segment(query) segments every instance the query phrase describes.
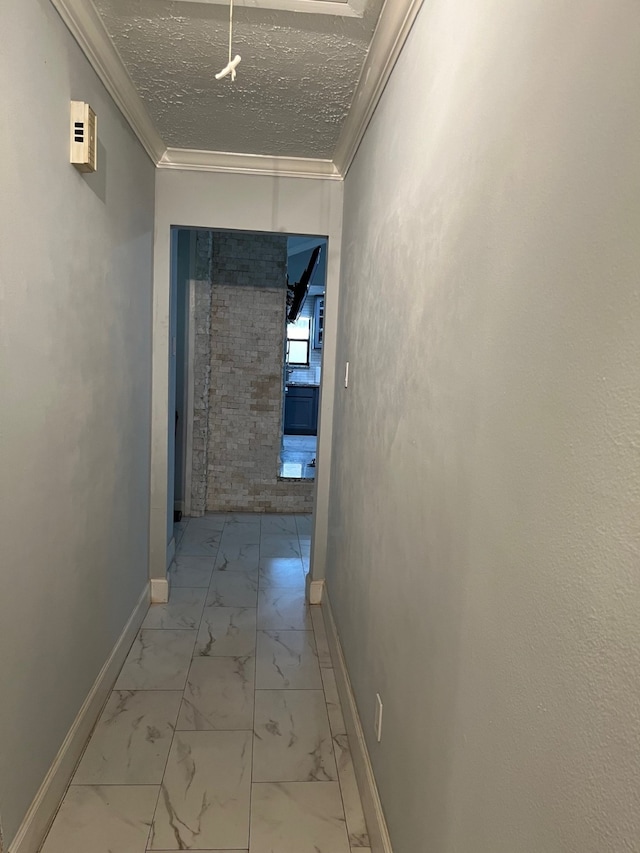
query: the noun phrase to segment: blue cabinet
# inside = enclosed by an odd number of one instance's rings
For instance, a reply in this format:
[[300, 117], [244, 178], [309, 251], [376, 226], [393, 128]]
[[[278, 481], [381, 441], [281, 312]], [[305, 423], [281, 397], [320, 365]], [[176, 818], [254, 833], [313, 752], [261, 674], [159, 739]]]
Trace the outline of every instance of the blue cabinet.
[[284, 422], [284, 434], [295, 435], [317, 435], [319, 389], [317, 386], [287, 385], [285, 393]]

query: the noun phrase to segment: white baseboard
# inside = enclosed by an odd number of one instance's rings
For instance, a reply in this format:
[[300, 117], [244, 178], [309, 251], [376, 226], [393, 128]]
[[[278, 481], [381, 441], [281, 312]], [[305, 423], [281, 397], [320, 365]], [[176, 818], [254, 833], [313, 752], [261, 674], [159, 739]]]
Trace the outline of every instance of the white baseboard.
[[324, 580], [316, 580], [318, 581], [311, 580], [309, 584], [308, 596], [310, 605], [318, 605], [322, 603], [324, 586]]
[[372, 853], [393, 853], [392, 847], [367, 748], [362, 727], [332, 612], [327, 589], [322, 581], [324, 587], [322, 599], [322, 610], [340, 699], [342, 707], [354, 765], [355, 772], [370, 840]]
[[152, 604], [163, 603], [167, 603], [169, 599], [169, 591], [170, 585], [168, 576], [160, 579], [154, 578], [150, 580], [150, 599]]
[[122, 632], [89, 692], [38, 791], [16, 835], [8, 849], [8, 853], [37, 853], [61, 802], [82, 752], [102, 709], [106, 702], [137, 633], [147, 612], [149, 604], [149, 585], [147, 584]]

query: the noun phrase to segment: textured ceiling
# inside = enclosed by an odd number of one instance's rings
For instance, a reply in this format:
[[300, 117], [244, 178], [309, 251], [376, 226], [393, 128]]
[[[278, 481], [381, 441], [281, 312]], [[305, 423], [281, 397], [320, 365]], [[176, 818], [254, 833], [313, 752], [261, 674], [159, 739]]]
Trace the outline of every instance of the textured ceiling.
[[243, 56], [234, 83], [228, 78], [216, 82], [214, 75], [228, 62], [229, 6], [161, 0], [94, 0], [107, 28], [146, 107], [166, 145], [171, 147], [278, 156], [331, 158], [350, 104], [382, 5], [382, 0], [368, 0], [363, 18], [235, 7], [233, 52]]

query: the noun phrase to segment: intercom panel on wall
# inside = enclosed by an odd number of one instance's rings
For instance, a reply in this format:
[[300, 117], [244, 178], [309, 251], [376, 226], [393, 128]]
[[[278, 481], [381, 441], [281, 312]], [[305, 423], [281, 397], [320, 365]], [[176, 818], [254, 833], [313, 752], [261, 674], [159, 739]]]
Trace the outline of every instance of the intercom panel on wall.
[[70, 161], [80, 172], [95, 172], [97, 167], [97, 116], [88, 104], [80, 101], [71, 101], [71, 124]]

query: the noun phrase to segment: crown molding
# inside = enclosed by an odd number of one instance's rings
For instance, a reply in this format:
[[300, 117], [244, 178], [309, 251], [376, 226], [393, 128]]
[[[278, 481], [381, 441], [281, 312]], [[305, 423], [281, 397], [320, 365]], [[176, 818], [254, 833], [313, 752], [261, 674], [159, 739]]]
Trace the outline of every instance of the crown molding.
[[[192, 149], [167, 148], [149, 115], [112, 41], [92, 0], [50, 0], [157, 168], [236, 173], [251, 173], [275, 176], [341, 180], [346, 176], [414, 21], [424, 0], [385, 0], [383, 8], [359, 80], [349, 112], [343, 126], [332, 160], [324, 159], [255, 155]], [[355, 9], [361, 0], [349, 0], [349, 4]], [[199, 2], [213, 2], [217, 0], [199, 0]]]
[[[234, 4], [236, 8], [246, 7], [252, 9], [263, 9], [308, 14], [316, 14], [331, 15], [341, 17], [363, 17], [364, 9], [363, 0], [235, 0]], [[175, 0], [175, 2], [188, 2], [193, 4], [214, 5], [229, 5], [229, 0]]]
[[258, 155], [191, 149], [173, 148], [169, 147], [158, 163], [158, 168], [215, 172], [240, 173], [249, 173], [285, 177], [299, 177], [319, 179], [341, 180], [342, 178], [331, 160], [308, 158]]
[[157, 131], [108, 33], [96, 8], [90, 0], [50, 0], [110, 95], [118, 107], [152, 160], [156, 165], [165, 152], [166, 146]]
[[346, 176], [389, 78], [424, 0], [385, 0], [359, 80], [349, 112], [345, 121], [334, 153], [333, 162], [336, 169], [342, 177]]

